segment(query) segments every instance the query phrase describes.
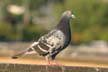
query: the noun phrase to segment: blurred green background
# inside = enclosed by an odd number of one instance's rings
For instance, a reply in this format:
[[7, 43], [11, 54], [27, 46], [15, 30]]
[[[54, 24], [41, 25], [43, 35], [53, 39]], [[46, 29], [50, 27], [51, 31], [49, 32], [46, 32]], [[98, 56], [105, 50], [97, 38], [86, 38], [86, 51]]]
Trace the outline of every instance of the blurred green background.
[[71, 20], [72, 39], [72, 44], [76, 44], [75, 45], [83, 43], [88, 43], [92, 41], [93, 40], [101, 40], [108, 41], [108, 0], [0, 0], [0, 40], [1, 42], [14, 41], [33, 41], [37, 40], [40, 36], [45, 34], [46, 33], [51, 29], [59, 22], [61, 14], [66, 10], [70, 10], [75, 14], [76, 18], [76, 19]]
[[[33, 55], [29, 56], [29, 55], [17, 60], [17, 61], [10, 58], [15, 54], [23, 50], [29, 46], [32, 42], [37, 41], [39, 37], [47, 33], [58, 24], [59, 21], [63, 12], [67, 10], [71, 10], [74, 14], [77, 17], [74, 19], [72, 19], [70, 23], [71, 25], [72, 36], [71, 45], [70, 45], [61, 53], [57, 56], [59, 60], [66, 62], [66, 63], [63, 64], [69, 65], [97, 66], [99, 67], [106, 66], [108, 67], [108, 0], [0, 0], [0, 63], [8, 63], [6, 62], [14, 63], [18, 63], [40, 64], [47, 63], [39, 60], [43, 60], [45, 59], [41, 59], [39, 56]], [[26, 61], [27, 59], [27, 63]]]

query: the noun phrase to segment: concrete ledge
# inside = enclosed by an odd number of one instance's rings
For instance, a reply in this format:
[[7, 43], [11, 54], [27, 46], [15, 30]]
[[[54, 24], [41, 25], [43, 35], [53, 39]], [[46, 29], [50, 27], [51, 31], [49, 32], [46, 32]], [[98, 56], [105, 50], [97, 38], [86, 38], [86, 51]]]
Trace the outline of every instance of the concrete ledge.
[[108, 72], [108, 68], [104, 68], [94, 67], [87, 67], [73, 66], [54, 66], [40, 65], [36, 65], [22, 64], [12, 64], [4, 63], [0, 63], [0, 72]]

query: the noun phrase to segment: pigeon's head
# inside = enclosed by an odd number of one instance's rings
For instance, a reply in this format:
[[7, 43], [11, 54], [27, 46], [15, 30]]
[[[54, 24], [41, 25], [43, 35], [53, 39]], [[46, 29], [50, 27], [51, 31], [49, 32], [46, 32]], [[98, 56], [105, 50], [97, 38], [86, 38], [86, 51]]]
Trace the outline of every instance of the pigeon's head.
[[75, 15], [70, 11], [69, 10], [65, 11], [62, 15], [62, 17], [73, 18], [75, 18]]

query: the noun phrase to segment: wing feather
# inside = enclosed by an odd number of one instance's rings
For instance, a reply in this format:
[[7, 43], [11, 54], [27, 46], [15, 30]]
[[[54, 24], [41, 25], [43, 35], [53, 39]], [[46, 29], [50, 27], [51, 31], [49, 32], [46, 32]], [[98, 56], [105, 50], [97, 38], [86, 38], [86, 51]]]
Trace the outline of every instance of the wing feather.
[[41, 37], [38, 41], [41, 41], [42, 42], [49, 47], [49, 50], [47, 51], [52, 52], [58, 49], [59, 48], [63, 47], [64, 43], [65, 37], [63, 33], [64, 32], [62, 32], [59, 30], [52, 30], [52, 31], [45, 35]]

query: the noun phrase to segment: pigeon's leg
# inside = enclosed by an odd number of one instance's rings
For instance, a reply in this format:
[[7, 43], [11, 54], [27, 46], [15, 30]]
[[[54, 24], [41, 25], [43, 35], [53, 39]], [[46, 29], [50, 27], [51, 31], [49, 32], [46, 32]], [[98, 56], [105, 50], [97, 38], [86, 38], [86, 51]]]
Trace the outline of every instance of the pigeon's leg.
[[59, 66], [64, 66], [62, 64], [58, 63], [55, 59], [56, 55], [60, 52], [58, 52], [53, 55], [51, 57], [54, 63], [54, 65]]
[[54, 59], [55, 60], [53, 60], [55, 64], [53, 65], [59, 66], [63, 66], [63, 65], [59, 63]]
[[12, 57], [13, 59], [17, 59], [17, 58], [25, 55], [30, 54], [36, 53], [37, 52], [32, 49], [34, 48], [29, 48], [25, 50], [16, 54], [13, 56]]
[[49, 66], [50, 64], [51, 66], [50, 60], [50, 58], [49, 60], [50, 56], [48, 54], [45, 58]]

